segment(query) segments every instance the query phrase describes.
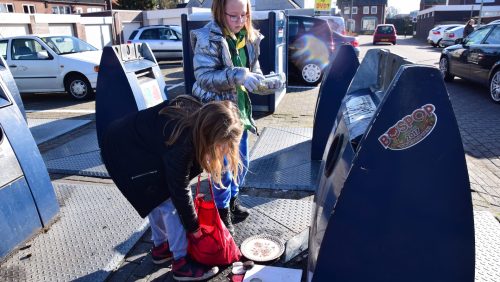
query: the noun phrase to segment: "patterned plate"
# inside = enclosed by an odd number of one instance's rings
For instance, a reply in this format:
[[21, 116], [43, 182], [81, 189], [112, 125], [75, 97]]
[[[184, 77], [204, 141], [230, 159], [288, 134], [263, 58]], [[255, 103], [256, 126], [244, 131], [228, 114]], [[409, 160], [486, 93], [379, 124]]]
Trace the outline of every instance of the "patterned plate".
[[258, 262], [262, 262], [271, 261], [275, 259], [280, 257], [283, 253], [285, 249], [284, 245], [281, 240], [273, 236], [267, 235], [255, 235], [244, 240], [240, 248], [243, 255], [247, 258], [253, 261]]

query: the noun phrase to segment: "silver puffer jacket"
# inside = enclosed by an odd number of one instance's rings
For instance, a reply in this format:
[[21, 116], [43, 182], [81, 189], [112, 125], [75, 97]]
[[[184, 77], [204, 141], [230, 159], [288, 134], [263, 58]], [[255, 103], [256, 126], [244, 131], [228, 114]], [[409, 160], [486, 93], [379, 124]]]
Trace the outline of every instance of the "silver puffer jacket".
[[[232, 62], [228, 44], [219, 26], [213, 20], [202, 28], [191, 31], [191, 45], [194, 49], [193, 65], [196, 82], [193, 84], [192, 95], [198, 97], [203, 102], [227, 100], [236, 101], [237, 97], [236, 88], [237, 85], [243, 85], [246, 71], [244, 67], [235, 67]], [[247, 42], [246, 49], [247, 47], [248, 60], [251, 72], [262, 74], [258, 58], [260, 52], [259, 45], [263, 37], [260, 33], [254, 42]]]

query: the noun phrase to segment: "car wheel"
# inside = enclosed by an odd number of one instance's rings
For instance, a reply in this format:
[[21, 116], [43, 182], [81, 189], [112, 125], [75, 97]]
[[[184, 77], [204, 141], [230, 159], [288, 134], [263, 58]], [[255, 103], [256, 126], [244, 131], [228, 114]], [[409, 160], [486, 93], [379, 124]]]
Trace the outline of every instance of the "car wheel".
[[93, 96], [94, 92], [91, 86], [91, 85], [86, 78], [82, 75], [75, 74], [70, 76], [66, 79], [65, 86], [66, 92], [72, 96], [75, 100], [84, 100], [89, 99]]
[[321, 81], [322, 75], [322, 71], [319, 65], [311, 63], [307, 64], [302, 68], [301, 75], [302, 80], [308, 85], [316, 85]]
[[395, 41], [391, 43], [394, 45], [396, 45], [396, 41]]
[[441, 40], [443, 39], [438, 40], [438, 41], [436, 45], [437, 47], [441, 47], [442, 49], [443, 45], [441, 45]]
[[372, 44], [375, 45], [376, 45], [376, 42], [374, 40]]
[[440, 60], [439, 64], [439, 68], [442, 76], [444, 80], [449, 82], [453, 81], [454, 77], [449, 71], [449, 62], [447, 58], [446, 57], [442, 57]]
[[492, 77], [490, 81], [490, 95], [493, 101], [497, 102], [495, 103], [500, 103], [500, 70], [497, 70]]

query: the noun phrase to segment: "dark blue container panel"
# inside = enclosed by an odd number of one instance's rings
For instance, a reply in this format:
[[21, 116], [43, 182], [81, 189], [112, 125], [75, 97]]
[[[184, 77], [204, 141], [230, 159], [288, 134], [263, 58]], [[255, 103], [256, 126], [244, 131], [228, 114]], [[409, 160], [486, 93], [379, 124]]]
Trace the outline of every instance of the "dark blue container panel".
[[450, 101], [438, 69], [407, 64], [400, 69], [385, 92], [375, 94], [369, 89], [360, 89], [348, 94], [342, 104], [334, 130], [329, 137], [323, 162], [324, 170], [316, 196], [310, 237], [309, 278], [315, 281], [474, 281], [474, 229], [470, 186], [460, 134]]
[[39, 216], [28, 185], [24, 177], [22, 177], [0, 188], [0, 237], [2, 241], [0, 245], [0, 258], [4, 257], [8, 254], [18, 245], [42, 228]]
[[40, 153], [23, 116], [13, 97], [9, 91], [8, 84], [1, 80], [0, 85], [0, 220], [2, 246], [0, 250], [0, 258], [8, 254], [20, 243], [26, 240], [39, 229], [46, 227], [53, 221], [59, 210], [59, 205], [46, 168]]
[[337, 49], [336, 53], [332, 60], [325, 70], [326, 75], [323, 78], [320, 88], [316, 104], [313, 129], [313, 134], [311, 142], [311, 160], [321, 160], [323, 156], [328, 137], [332, 130], [336, 117], [341, 105], [342, 100], [345, 96], [349, 86], [359, 66], [359, 62], [354, 49], [351, 45], [343, 45]]
[[120, 45], [104, 47], [101, 59], [96, 92], [96, 128], [99, 144], [107, 126], [113, 121], [133, 112], [151, 107], [160, 103], [167, 99], [167, 88], [156, 60], [148, 45], [146, 44], [128, 44], [126, 45]]

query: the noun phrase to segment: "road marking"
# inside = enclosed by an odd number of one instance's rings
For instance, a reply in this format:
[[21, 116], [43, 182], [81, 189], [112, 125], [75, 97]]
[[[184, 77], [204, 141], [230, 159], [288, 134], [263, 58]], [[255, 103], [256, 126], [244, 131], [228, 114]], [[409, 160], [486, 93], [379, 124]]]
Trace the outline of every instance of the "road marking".
[[167, 91], [169, 91], [180, 86], [184, 85], [184, 82], [182, 82], [171, 86], [167, 88]]
[[95, 113], [95, 110], [27, 110], [24, 112], [29, 113], [76, 113], [91, 114]]

